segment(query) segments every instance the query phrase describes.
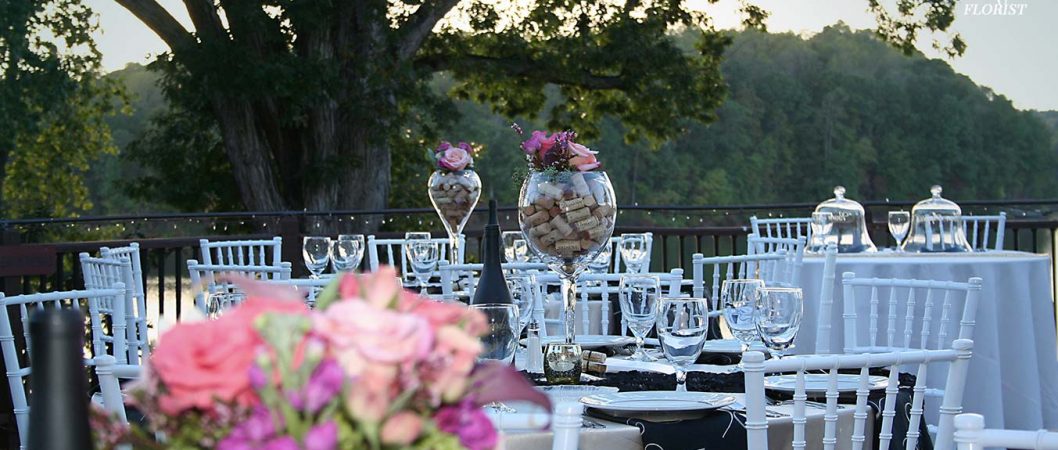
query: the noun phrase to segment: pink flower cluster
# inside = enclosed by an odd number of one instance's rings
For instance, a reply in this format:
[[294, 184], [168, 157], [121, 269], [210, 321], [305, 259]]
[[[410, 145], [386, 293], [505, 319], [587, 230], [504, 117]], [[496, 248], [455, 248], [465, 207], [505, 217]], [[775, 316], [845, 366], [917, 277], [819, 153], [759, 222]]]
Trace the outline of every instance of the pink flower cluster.
[[460, 142], [454, 146], [450, 143], [446, 141], [442, 141], [440, 145], [433, 151], [433, 156], [436, 161], [438, 168], [449, 171], [460, 171], [473, 165], [473, 160], [472, 156], [474, 152], [473, 148], [466, 142]]
[[[388, 266], [371, 275], [345, 275], [317, 299], [317, 310], [310, 310], [287, 291], [255, 282], [241, 281], [249, 298], [242, 304], [213, 321], [181, 323], [162, 335], [136, 397], [137, 402], [171, 439], [200, 435], [201, 442], [170, 442], [190, 448], [247, 449], [253, 448], [331, 450], [339, 448], [362, 448], [373, 442], [388, 448], [402, 448], [439, 433], [473, 450], [494, 448], [498, 436], [479, 405], [502, 397], [547, 402], [509, 366], [475, 366], [481, 347], [478, 338], [488, 328], [482, 314], [461, 304], [435, 302], [399, 288], [395, 271]], [[197, 427], [193, 433], [183, 432], [183, 427]], [[339, 433], [338, 429], [353, 429], [357, 433]]]
[[521, 146], [533, 168], [539, 170], [553, 167], [559, 170], [575, 170], [583, 172], [594, 170], [602, 166], [596, 158], [597, 152], [593, 151], [581, 144], [574, 142], [577, 133], [570, 131], [557, 132], [551, 135], [544, 131], [536, 130], [531, 133], [529, 139], [522, 142]]

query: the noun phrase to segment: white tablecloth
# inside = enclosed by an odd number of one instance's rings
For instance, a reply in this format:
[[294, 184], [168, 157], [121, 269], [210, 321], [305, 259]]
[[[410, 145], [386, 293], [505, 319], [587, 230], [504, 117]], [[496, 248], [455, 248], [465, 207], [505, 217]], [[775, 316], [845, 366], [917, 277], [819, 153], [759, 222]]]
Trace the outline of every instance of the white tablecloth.
[[[932, 279], [964, 282], [971, 277], [981, 277], [983, 282], [974, 331], [974, 347], [964, 399], [964, 411], [984, 414], [988, 427], [1035, 430], [1041, 428], [1058, 429], [1058, 360], [1052, 292], [1052, 272], [1049, 256], [1015, 252], [999, 252], [984, 254], [936, 255], [883, 253], [859, 255], [838, 255], [835, 284], [831, 351], [840, 351], [843, 333], [841, 273], [854, 271], [857, 277]], [[801, 353], [813, 353], [822, 276], [823, 257], [806, 255], [801, 282], [805, 295], [805, 316], [797, 341], [809, 343], [795, 350]], [[860, 314], [867, 314], [869, 306], [864, 302]]]

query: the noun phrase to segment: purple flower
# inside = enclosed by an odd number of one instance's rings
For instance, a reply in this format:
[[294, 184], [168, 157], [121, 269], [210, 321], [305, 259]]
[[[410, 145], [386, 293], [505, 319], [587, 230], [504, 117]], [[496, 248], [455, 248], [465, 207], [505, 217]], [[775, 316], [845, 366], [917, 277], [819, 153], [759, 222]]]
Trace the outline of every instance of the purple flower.
[[229, 435], [218, 443], [218, 450], [240, 450], [260, 447], [260, 444], [273, 437], [276, 432], [276, 427], [268, 410], [264, 407], [257, 407], [247, 419], [234, 427]]
[[457, 147], [458, 147], [464, 150], [469, 153], [472, 153], [473, 151], [472, 147], [467, 143], [462, 141], [458, 143]]
[[495, 447], [498, 441], [498, 436], [496, 431], [488, 417], [481, 408], [475, 407], [471, 401], [467, 400], [455, 405], [442, 407], [434, 416], [434, 420], [437, 426], [441, 431], [455, 435], [460, 439], [460, 443], [469, 450], [487, 450]]
[[338, 441], [338, 430], [335, 421], [329, 421], [314, 427], [309, 430], [304, 439], [304, 444], [305, 450], [336, 450]]
[[263, 450], [300, 450], [296, 440], [292, 437], [288, 436], [284, 436], [273, 439], [260, 448]]
[[336, 361], [329, 359], [323, 361], [317, 366], [305, 387], [300, 397], [304, 402], [303, 409], [310, 413], [314, 413], [333, 400], [342, 390], [345, 378], [344, 372]]
[[439, 146], [435, 149], [435, 153], [440, 153], [445, 151], [452, 147], [450, 143], [446, 141], [442, 141]]
[[268, 384], [268, 377], [264, 370], [256, 364], [252, 364], [250, 368], [248, 374], [250, 381], [252, 387], [256, 390], [260, 390]]

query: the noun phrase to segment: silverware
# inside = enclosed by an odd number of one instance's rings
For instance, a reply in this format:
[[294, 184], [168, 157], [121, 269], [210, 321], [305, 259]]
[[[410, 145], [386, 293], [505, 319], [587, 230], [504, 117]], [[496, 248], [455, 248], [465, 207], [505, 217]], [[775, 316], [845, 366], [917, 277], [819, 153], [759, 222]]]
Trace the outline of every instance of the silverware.
[[582, 418], [582, 428], [597, 429], [601, 428], [605, 428], [605, 425], [592, 419], [586, 418]]

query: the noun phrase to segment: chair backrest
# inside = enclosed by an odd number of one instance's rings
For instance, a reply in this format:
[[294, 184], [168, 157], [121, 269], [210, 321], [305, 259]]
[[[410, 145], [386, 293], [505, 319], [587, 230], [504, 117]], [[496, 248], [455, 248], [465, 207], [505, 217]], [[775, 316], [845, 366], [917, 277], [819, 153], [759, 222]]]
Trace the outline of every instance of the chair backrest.
[[1010, 449], [1050, 450], [1058, 450], [1058, 432], [1049, 432], [1045, 430], [1031, 431], [995, 429], [986, 429], [984, 417], [978, 414], [965, 413], [957, 415], [954, 421], [955, 427], [954, 440], [957, 446], [957, 450], [983, 450], [987, 447], [998, 447]]
[[[756, 278], [763, 279], [766, 285], [787, 283], [791, 281], [780, 276], [787, 261], [786, 253], [781, 251], [776, 253], [707, 257], [699, 253], [692, 254], [692, 296], [698, 298], [704, 298], [709, 297], [711, 301], [711, 315], [717, 315], [719, 302], [719, 292], [723, 281], [733, 279]], [[707, 275], [708, 274], [711, 289], [706, 293]]]
[[[410, 268], [404, 248], [406, 240], [402, 238], [384, 239], [377, 238], [370, 234], [367, 238], [368, 268], [371, 272], [377, 271], [380, 265], [390, 265], [398, 268], [403, 282], [407, 285], [414, 281], [413, 273]], [[439, 262], [448, 260], [448, 255], [451, 250], [451, 242], [446, 238], [434, 238], [430, 241], [440, 245]], [[460, 240], [458, 260], [461, 265], [465, 260], [465, 235], [460, 235]], [[431, 275], [432, 278], [440, 275], [436, 273]]]
[[778, 281], [787, 286], [794, 287], [799, 283], [801, 270], [803, 266], [803, 260], [807, 242], [805, 237], [790, 238], [762, 237], [751, 233], [747, 239], [747, 254], [757, 254], [784, 253], [786, 257], [785, 262], [774, 269], [782, 271], [778, 276]]
[[[442, 290], [441, 299], [448, 301], [457, 301], [459, 294], [456, 289], [460, 285], [465, 284], [466, 289], [465, 295], [469, 298], [473, 298], [478, 278], [483, 267], [482, 263], [466, 264], [450, 264], [446, 261], [439, 261], [438, 270]], [[548, 266], [543, 263], [512, 263], [502, 262], [501, 269], [505, 271], [524, 271], [534, 273], [548, 270]], [[466, 283], [460, 282], [465, 279]]]
[[[30, 314], [44, 307], [81, 310], [82, 302], [88, 305], [91, 331], [93, 336], [93, 356], [111, 355], [119, 361], [126, 360], [125, 333], [126, 322], [124, 317], [125, 289], [123, 284], [119, 283], [112, 289], [101, 289], [53, 292], [6, 297], [0, 292], [0, 348], [2, 352], [17, 426], [23, 449], [28, 438], [29, 410], [26, 379], [31, 373], [29, 354], [32, 344], [29, 329]], [[22, 336], [16, 337], [13, 332], [11, 311], [17, 311], [18, 319], [22, 329]], [[97, 334], [107, 337], [98, 341], [110, 343], [110, 350], [104, 345], [95, 345]], [[103, 325], [108, 315], [110, 319], [109, 329], [104, 329]]]
[[[147, 359], [150, 355], [150, 350], [146, 317], [146, 306], [144, 297], [135, 297], [133, 292], [135, 284], [133, 267], [130, 260], [122, 255], [120, 259], [91, 257], [88, 253], [81, 252], [79, 256], [85, 288], [89, 290], [98, 289], [112, 289], [119, 284], [133, 288], [125, 289], [124, 313], [126, 320], [126, 327], [127, 359], [123, 361], [129, 364], [138, 365], [141, 359]], [[101, 335], [93, 334], [93, 340], [102, 339]]]
[[[904, 448], [910, 450], [917, 449], [920, 427], [926, 412], [925, 395], [928, 366], [949, 365], [944, 395], [938, 410], [938, 423], [935, 450], [953, 450], [954, 416], [961, 412], [963, 395], [973, 340], [959, 339], [954, 342], [952, 348], [940, 350], [918, 350], [871, 354], [845, 355], [826, 355], [765, 361], [762, 352], [746, 352], [743, 357], [745, 385], [747, 448], [756, 449], [768, 448], [768, 427], [765, 392], [765, 373], [794, 373], [792, 449], [809, 448], [806, 432], [806, 402], [808, 397], [805, 386], [806, 375], [813, 371], [827, 371], [826, 412], [824, 416], [824, 433], [822, 437], [813, 437], [811, 448], [836, 449], [838, 441], [838, 377], [841, 370], [858, 369], [854, 423], [849, 447], [855, 450], [869, 448], [870, 437], [866, 435], [866, 421], [874, 419], [875, 415], [869, 413], [869, 371], [873, 368], [889, 368], [889, 376], [881, 413], [882, 421], [878, 434], [880, 449]], [[908, 431], [904, 442], [892, 442], [901, 367], [916, 367], [916, 377], [910, 406]]]
[[823, 273], [820, 291], [820, 304], [817, 317], [816, 354], [829, 354], [832, 328], [833, 295], [836, 281], [836, 267], [837, 245], [829, 242], [823, 250], [824, 258]]
[[797, 238], [804, 237], [808, 243], [811, 238], [811, 217], [806, 217], [777, 218], [761, 219], [753, 215], [750, 219], [752, 233], [762, 237], [775, 238]]
[[220, 279], [223, 275], [236, 275], [261, 280], [282, 280], [290, 278], [292, 264], [284, 262], [274, 266], [270, 265], [261, 266], [239, 265], [205, 264], [192, 259], [187, 262], [192, 288], [195, 293], [195, 304], [202, 313], [208, 313], [207, 298], [210, 294], [238, 291], [235, 286]]
[[[613, 273], [623, 273], [628, 271], [627, 266], [623, 264], [622, 257], [620, 250], [623, 235], [621, 236], [614, 236], [610, 238], [610, 244], [612, 248], [613, 268]], [[642, 233], [646, 236], [645, 243], [645, 247], [646, 255], [638, 273], [649, 273], [651, 262], [653, 238], [653, 232]]]
[[266, 280], [265, 283], [292, 287], [300, 293], [304, 294], [306, 304], [312, 309], [315, 305], [316, 298], [323, 289], [333, 282], [334, 278], [330, 277], [315, 278], [317, 279], [307, 278], [293, 278], [274, 280]]
[[552, 450], [578, 450], [579, 431], [583, 424], [583, 420], [582, 416], [584, 407], [580, 402], [562, 402], [555, 405], [551, 423], [553, 434]]
[[134, 242], [127, 246], [114, 248], [104, 247], [100, 247], [100, 256], [104, 258], [115, 259], [128, 258], [131, 264], [134, 284], [126, 286], [131, 291], [133, 298], [137, 300], [138, 305], [140, 300], [145, 299], [145, 285], [140, 252], [140, 247], [138, 243]]
[[967, 240], [971, 246], [975, 251], [993, 250], [998, 251], [1004, 249], [1004, 241], [1006, 218], [1006, 212], [1002, 212], [997, 215], [983, 216], [962, 216], [965, 231]]
[[[972, 339], [978, 300], [983, 279], [975, 277], [965, 282], [901, 279], [856, 278], [853, 272], [845, 272], [842, 276], [843, 291], [844, 353], [881, 352], [908, 349], [941, 349], [949, 347], [952, 339]], [[867, 297], [857, 297], [857, 292], [866, 293]], [[930, 340], [935, 340], [935, 344], [930, 345]], [[868, 311], [866, 315], [862, 313], [864, 309]]]
[[[591, 330], [592, 320], [588, 301], [590, 297], [598, 295], [600, 299], [600, 328], [603, 334], [608, 334], [610, 329], [610, 298], [619, 299], [619, 284], [623, 273], [598, 274], [584, 273], [578, 277], [576, 291], [580, 298], [577, 304], [576, 316], [581, 320], [582, 330]], [[672, 297], [680, 297], [683, 278], [683, 269], [676, 268], [667, 273], [649, 273], [658, 277], [665, 296]], [[543, 299], [547, 294], [550, 287], [559, 286], [561, 282], [559, 275], [551, 271], [536, 275], [536, 280], [539, 291], [538, 298]], [[534, 311], [539, 317], [538, 323], [543, 324], [543, 308], [538, 304]], [[627, 335], [627, 325], [622, 317], [618, 335]], [[547, 336], [546, 326], [540, 326], [541, 336]]]
[[276, 237], [266, 240], [252, 240], [210, 241], [206, 239], [200, 239], [201, 260], [202, 264], [209, 265], [244, 266], [280, 266], [282, 262], [282, 237]]

